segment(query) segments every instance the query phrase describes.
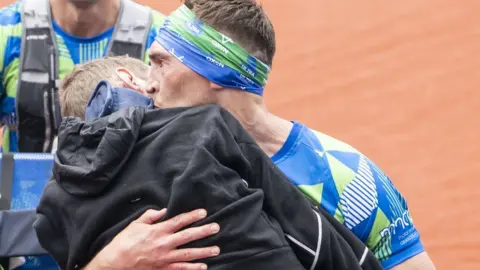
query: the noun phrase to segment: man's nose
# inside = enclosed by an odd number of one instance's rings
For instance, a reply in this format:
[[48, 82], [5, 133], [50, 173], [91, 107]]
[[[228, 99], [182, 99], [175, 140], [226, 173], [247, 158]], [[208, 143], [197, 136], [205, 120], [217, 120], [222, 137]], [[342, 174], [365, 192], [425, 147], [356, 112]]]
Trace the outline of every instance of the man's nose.
[[146, 93], [150, 94], [154, 94], [160, 91], [160, 85], [158, 81], [150, 81], [145, 89]]

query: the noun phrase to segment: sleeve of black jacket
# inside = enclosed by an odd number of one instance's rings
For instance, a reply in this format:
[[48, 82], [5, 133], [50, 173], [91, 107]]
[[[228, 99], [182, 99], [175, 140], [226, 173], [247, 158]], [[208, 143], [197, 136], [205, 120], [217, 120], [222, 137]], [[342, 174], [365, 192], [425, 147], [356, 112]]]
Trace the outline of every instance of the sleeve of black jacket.
[[236, 140], [249, 164], [249, 173], [245, 176], [251, 188], [260, 188], [265, 194], [264, 210], [271, 214], [279, 223], [296, 254], [301, 260], [306, 269], [383, 269], [371, 251], [351, 232], [331, 216], [323, 209], [318, 207], [309, 201], [287, 178], [264, 153], [256, 143], [240, 128], [236, 120], [228, 112], [223, 111], [224, 118], [229, 128], [235, 135]]
[[[77, 266], [82, 267], [132, 221], [149, 208], [168, 208], [167, 216], [163, 220], [200, 207], [206, 208], [209, 216], [192, 227], [217, 221], [222, 229], [217, 235], [185, 245], [185, 247], [198, 247], [220, 245], [222, 252], [219, 256], [203, 260], [213, 269], [382, 269], [362, 243], [340, 224], [320, 211], [314, 211], [310, 203], [281, 173], [228, 112], [216, 106], [208, 106], [189, 109], [151, 111], [144, 116], [136, 144], [126, 162], [122, 163], [120, 172], [111, 178], [102, 178], [104, 190], [92, 192], [96, 184], [83, 183], [75, 186], [77, 182], [94, 180], [79, 178], [62, 187], [54, 180], [46, 187], [37, 211], [39, 215], [35, 227], [40, 243], [59, 263], [63, 269], [73, 269]], [[77, 155], [87, 151], [76, 144], [69, 160], [73, 159], [80, 160]], [[68, 193], [72, 186], [74, 191], [82, 193], [82, 186], [88, 186], [88, 196], [78, 196]], [[97, 150], [94, 144], [82, 138], [92, 149]], [[360, 266], [362, 261], [369, 261], [369, 265]], [[92, 127], [86, 125], [87, 130], [92, 134]], [[96, 159], [95, 155], [89, 154], [89, 159]], [[105, 187], [105, 179], [112, 179]], [[122, 156], [116, 148], [115, 155]], [[107, 144], [113, 147], [117, 144]]]

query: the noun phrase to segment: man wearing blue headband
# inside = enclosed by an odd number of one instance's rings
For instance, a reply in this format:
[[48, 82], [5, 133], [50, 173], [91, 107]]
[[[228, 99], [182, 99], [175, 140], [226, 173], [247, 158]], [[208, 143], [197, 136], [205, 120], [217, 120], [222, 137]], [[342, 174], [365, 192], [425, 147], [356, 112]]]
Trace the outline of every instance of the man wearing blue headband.
[[248, 1], [221, 1], [191, 0], [175, 11], [167, 18], [150, 50], [152, 65], [150, 76], [150, 90], [155, 92], [155, 104], [160, 107], [188, 106], [215, 103], [221, 105], [235, 115], [263, 149], [298, 188], [328, 211], [353, 232], [372, 250], [385, 268], [411, 269], [416, 266], [423, 265], [422, 269], [434, 268], [427, 255], [414, 225], [405, 200], [386, 175], [371, 161], [351, 146], [296, 122], [287, 121], [268, 112], [264, 103], [263, 92], [275, 51], [275, 39], [273, 27], [262, 9]]
[[[108, 242], [111, 248], [133, 243], [146, 236], [155, 235], [147, 242], [161, 252], [143, 252], [164, 269], [177, 269], [179, 263], [204, 257], [216, 257], [196, 262], [206, 263], [212, 269], [342, 269], [383, 269], [378, 261], [363, 243], [324, 210], [311, 203], [273, 164], [232, 115], [215, 105], [142, 111], [153, 108], [153, 100], [132, 89], [139, 90], [146, 66], [139, 61], [128, 57], [109, 57], [78, 66], [65, 79], [59, 92], [63, 116], [74, 116], [63, 120], [59, 135], [59, 148], [55, 155], [54, 178], [45, 188], [37, 210], [37, 220], [33, 225], [43, 248], [51, 254], [63, 269], [70, 269], [75, 265], [81, 267]], [[182, 232], [167, 231], [171, 221], [166, 220], [153, 225], [145, 222], [145, 217], [132, 223], [142, 230], [129, 229], [127, 238], [120, 235], [110, 242], [133, 219], [148, 208], [160, 208], [168, 205], [167, 217], [198, 207], [204, 207], [210, 215], [201, 223], [217, 222], [222, 229], [213, 237], [202, 239], [205, 231], [202, 227], [209, 228], [212, 224], [189, 228]], [[95, 192], [102, 189], [103, 175], [107, 175], [111, 182], [105, 192]], [[134, 259], [122, 267], [133, 269], [141, 267]], [[111, 172], [120, 169], [132, 172], [133, 178]], [[212, 249], [207, 245], [218, 245], [217, 254], [203, 252]], [[250, 191], [260, 195], [259, 200], [251, 200]], [[283, 246], [278, 251], [277, 233], [283, 241]], [[86, 191], [87, 196], [77, 194], [73, 189]], [[130, 197], [135, 193], [135, 205], [124, 196]], [[88, 182], [93, 184], [93, 189], [83, 189]], [[268, 216], [269, 223], [263, 223], [262, 215]], [[194, 244], [185, 244], [197, 238]], [[135, 70], [136, 76], [126, 69]]]
[[[414, 226], [405, 200], [386, 175], [370, 160], [351, 146], [296, 122], [287, 121], [269, 113], [264, 105], [263, 88], [267, 81], [275, 50], [275, 39], [273, 27], [261, 8], [249, 1], [231, 0], [186, 0], [184, 6], [176, 10], [166, 21], [150, 50], [151, 67], [147, 92], [153, 94], [156, 105], [163, 108], [201, 105], [213, 103], [218, 104], [230, 111], [291, 181], [311, 199], [316, 202], [350, 230], [370, 248], [386, 269], [435, 269], [430, 260], [420, 240], [419, 234]], [[131, 248], [126, 254], [132, 257], [147, 256]], [[138, 249], [143, 249], [147, 244], [138, 242]], [[98, 256], [92, 264], [102, 260], [102, 256]]]

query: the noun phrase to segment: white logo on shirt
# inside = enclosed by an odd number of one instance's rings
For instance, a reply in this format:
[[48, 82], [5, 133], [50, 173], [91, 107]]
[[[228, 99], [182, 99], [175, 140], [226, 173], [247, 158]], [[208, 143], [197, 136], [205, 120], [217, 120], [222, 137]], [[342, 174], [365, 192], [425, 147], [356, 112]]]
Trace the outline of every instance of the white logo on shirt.
[[48, 38], [49, 37], [45, 34], [41, 35], [28, 35], [26, 38], [26, 40], [44, 40]]

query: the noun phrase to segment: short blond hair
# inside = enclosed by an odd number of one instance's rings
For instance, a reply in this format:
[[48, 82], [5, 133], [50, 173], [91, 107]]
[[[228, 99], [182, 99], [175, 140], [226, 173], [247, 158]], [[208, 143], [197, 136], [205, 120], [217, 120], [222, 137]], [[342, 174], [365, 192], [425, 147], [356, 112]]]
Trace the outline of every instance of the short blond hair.
[[116, 69], [120, 67], [124, 67], [129, 70], [140, 79], [146, 80], [148, 75], [148, 66], [140, 60], [124, 56], [115, 56], [102, 58], [87, 62], [83, 64], [76, 65], [74, 69], [62, 80], [59, 92], [59, 96], [62, 116], [71, 116], [85, 118], [85, 109], [91, 94], [101, 80], [106, 80], [110, 82], [112, 86], [119, 87], [123, 85], [121, 80], [116, 73]]

